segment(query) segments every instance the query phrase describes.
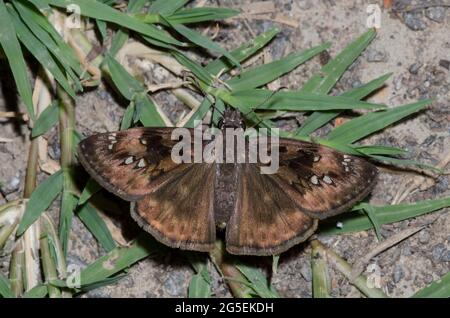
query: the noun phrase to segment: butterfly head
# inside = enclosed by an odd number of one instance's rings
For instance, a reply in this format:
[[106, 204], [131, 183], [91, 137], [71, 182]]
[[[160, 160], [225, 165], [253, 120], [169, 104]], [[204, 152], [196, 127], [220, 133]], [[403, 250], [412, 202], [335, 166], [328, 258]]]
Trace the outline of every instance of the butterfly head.
[[230, 107], [231, 108], [226, 108], [223, 114], [223, 116], [220, 120], [218, 124], [218, 125], [220, 129], [229, 128], [244, 128], [245, 130], [245, 123], [244, 118], [240, 111]]

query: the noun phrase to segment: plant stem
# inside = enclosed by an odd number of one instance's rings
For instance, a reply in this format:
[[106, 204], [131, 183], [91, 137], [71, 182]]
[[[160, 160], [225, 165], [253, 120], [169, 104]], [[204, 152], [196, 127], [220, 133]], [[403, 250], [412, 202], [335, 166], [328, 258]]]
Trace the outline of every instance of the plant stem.
[[326, 255], [329, 262], [333, 264], [336, 269], [340, 272], [356, 287], [366, 296], [372, 298], [387, 298], [388, 296], [379, 288], [369, 286], [367, 277], [363, 275], [358, 276], [353, 282], [351, 279], [352, 271], [352, 267], [342, 258], [333, 251], [325, 246], [319, 241], [315, 239], [315, 247], [317, 251]]
[[327, 263], [326, 256], [325, 254], [321, 252], [318, 241], [314, 239], [311, 243], [312, 249], [311, 255], [312, 277], [312, 282], [313, 298], [329, 298], [331, 288], [330, 284], [330, 280]]
[[243, 274], [234, 266], [230, 256], [225, 250], [224, 245], [222, 241], [218, 240], [215, 245], [214, 250], [210, 254], [212, 261], [223, 277], [228, 285], [233, 296], [239, 298], [251, 298], [251, 289], [245, 285], [239, 282], [244, 281], [248, 281]]

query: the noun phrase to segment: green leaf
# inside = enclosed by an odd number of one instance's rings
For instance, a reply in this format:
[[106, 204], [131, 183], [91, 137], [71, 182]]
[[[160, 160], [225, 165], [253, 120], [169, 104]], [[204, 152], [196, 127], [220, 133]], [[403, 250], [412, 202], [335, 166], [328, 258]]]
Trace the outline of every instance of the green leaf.
[[144, 233], [137, 238], [134, 243], [127, 247], [117, 247], [104, 256], [96, 260], [81, 271], [81, 285], [87, 285], [99, 282], [127, 268], [138, 261], [162, 249], [162, 246], [158, 244], [155, 240], [148, 235]]
[[23, 101], [27, 108], [28, 113], [33, 122], [36, 118], [33, 106], [31, 86], [27, 74], [27, 69], [20, 45], [16, 35], [16, 31], [12, 20], [3, 0], [0, 0], [0, 44], [5, 54], [11, 69], [18, 91]]
[[358, 117], [347, 122], [336, 128], [327, 135], [327, 139], [342, 143], [352, 143], [386, 127], [422, 109], [433, 101], [427, 99], [414, 103], [400, 106], [381, 111], [369, 113]]
[[207, 282], [201, 274], [195, 274], [191, 279], [188, 289], [188, 297], [191, 298], [207, 298], [211, 297], [211, 287], [209, 282]]
[[217, 53], [221, 54], [227, 58], [235, 65], [241, 67], [239, 61], [234, 58], [231, 54], [215, 42], [195, 31], [189, 28], [188, 28], [181, 24], [171, 24], [172, 28], [173, 28], [181, 35], [187, 39], [191, 42], [211, 52]]
[[13, 298], [15, 297], [13, 292], [12, 291], [10, 286], [11, 286], [9, 279], [2, 275], [4, 274], [0, 273], [0, 295], [4, 298]]
[[380, 241], [382, 240], [381, 231], [381, 227], [374, 209], [372, 205], [363, 203], [361, 203], [360, 206], [364, 208], [362, 209], [366, 212], [367, 216], [373, 225], [378, 241]]
[[134, 102], [130, 102], [124, 113], [121, 123], [120, 130], [125, 130], [131, 127], [133, 120], [133, 119], [135, 112], [135, 107]]
[[59, 116], [59, 108], [57, 103], [53, 102], [46, 108], [44, 110], [39, 116], [33, 127], [32, 132], [32, 137], [34, 138], [43, 134], [50, 130], [53, 126], [57, 124]]
[[428, 169], [432, 170], [436, 173], [444, 173], [444, 171], [443, 170], [430, 165], [419, 162], [415, 160], [401, 159], [389, 157], [378, 155], [367, 155], [371, 158], [384, 164], [388, 164], [396, 166], [404, 167], [405, 166], [411, 165], [424, 169]]
[[450, 298], [450, 271], [437, 281], [434, 282], [428, 286], [420, 290], [415, 294], [411, 297], [416, 298]]
[[24, 293], [23, 298], [44, 298], [48, 293], [48, 287], [45, 285], [37, 285], [30, 290]]
[[251, 287], [257, 296], [264, 298], [278, 298], [279, 296], [275, 289], [271, 286], [267, 278], [259, 269], [243, 264], [240, 264], [235, 267], [250, 281], [249, 287]]
[[22, 235], [27, 228], [38, 219], [41, 214], [45, 211], [56, 198], [63, 188], [63, 174], [61, 169], [59, 171], [50, 176], [44, 181], [39, 184], [33, 192], [26, 206], [24, 214], [20, 223], [17, 231], [17, 235]]
[[186, 55], [179, 51], [172, 51], [171, 53], [178, 62], [187, 68], [201, 81], [208, 85], [209, 85], [213, 82], [214, 76], [210, 73], [196, 61], [187, 57]]
[[[422, 201], [410, 204], [404, 204], [381, 206], [373, 206], [374, 211], [373, 212], [380, 224], [387, 224], [397, 222], [422, 215], [428, 213], [450, 206], [450, 197], [446, 198]], [[324, 220], [321, 224], [320, 229], [320, 234], [328, 234], [330, 235], [361, 231], [373, 228], [370, 220], [364, 212], [359, 211], [367, 205], [367, 202], [354, 207], [352, 212], [350, 212]], [[343, 224], [343, 228], [336, 228], [336, 225], [339, 221]]]
[[191, 0], [173, 0], [169, 1], [165, 0], [155, 0], [151, 5], [149, 11], [159, 13], [164, 15], [168, 15], [172, 14], [179, 9], [189, 2]]
[[224, 19], [238, 15], [241, 12], [228, 8], [202, 7], [195, 7], [193, 8], [181, 9], [172, 14], [165, 17], [171, 24], [183, 24], [196, 23], [208, 21]]
[[146, 127], [165, 127], [166, 125], [159, 113], [154, 104], [150, 99], [145, 93], [135, 94], [134, 102], [136, 109], [135, 113], [136, 113], [141, 123]]
[[100, 216], [94, 207], [90, 204], [86, 203], [78, 210], [77, 214], [80, 219], [98, 241], [104, 249], [108, 252], [115, 248], [116, 244], [111, 234], [104, 221]]
[[384, 146], [372, 145], [355, 145], [355, 149], [365, 155], [386, 155], [391, 156], [404, 155], [408, 153], [407, 151], [399, 148], [393, 147]]
[[[62, 196], [61, 209], [60, 213], [59, 228], [59, 238], [64, 255], [67, 255], [68, 249], [69, 239], [74, 212], [77, 206], [78, 198], [68, 191], [63, 191]], [[64, 173], [64, 178], [70, 178], [69, 173]]]
[[104, 62], [110, 70], [111, 78], [115, 86], [119, 91], [122, 96], [131, 101], [136, 93], [145, 91], [141, 83], [128, 73], [124, 67], [112, 57], [108, 54], [105, 55]]
[[[342, 111], [322, 111], [318, 112], [315, 112], [310, 115], [301, 126], [297, 129], [295, 134], [299, 136], [306, 136], [313, 132], [327, 123], [339, 115]], [[361, 99], [367, 96], [378, 89], [383, 86], [385, 81], [391, 76], [391, 72], [367, 83], [359, 87], [355, 88], [343, 93], [341, 96], [356, 99]]]
[[55, 79], [74, 100], [75, 98], [75, 92], [70, 85], [67, 79], [54, 59], [47, 49], [33, 34], [21, 20], [18, 14], [14, 10], [12, 6], [8, 6], [8, 10], [10, 14], [19, 39], [24, 45], [39, 62], [39, 63], [53, 75]]
[[102, 187], [92, 178], [90, 178], [87, 183], [82, 192], [78, 201], [78, 205], [82, 205], [88, 201], [92, 196], [102, 189]]
[[319, 110], [342, 109], [365, 109], [382, 108], [386, 106], [380, 104], [374, 104], [345, 97], [338, 96], [320, 95], [308, 93], [300, 93], [296, 91], [279, 91], [275, 93], [272, 91], [264, 89], [253, 89], [234, 92], [232, 95], [237, 101], [237, 106], [246, 105], [251, 108], [262, 110], [283, 110], [300, 111]]
[[208, 98], [204, 98], [202, 102], [195, 112], [186, 123], [183, 127], [191, 128], [195, 128], [193, 123], [197, 120], [202, 120], [206, 114], [209, 110], [212, 104], [210, 100]]
[[327, 49], [331, 45], [328, 43], [323, 44], [304, 51], [293, 53], [283, 58], [273, 62], [254, 67], [249, 70], [247, 70], [225, 82], [231, 87], [232, 91], [237, 91], [246, 90], [262, 86], [289, 72], [321, 52]]
[[[233, 57], [240, 62], [244, 61], [253, 55], [270, 42], [279, 32], [278, 28], [273, 27], [267, 31], [259, 35], [249, 42], [230, 52]], [[234, 67], [225, 57], [220, 57], [213, 61], [208, 64], [205, 68], [208, 72], [215, 75], [219, 74], [220, 70], [228, 71]]]
[[[76, 3], [80, 8], [81, 15], [113, 23], [137, 32], [144, 35], [161, 42], [179, 46], [184, 45], [163, 31], [151, 25], [146, 24], [132, 17], [98, 1], [84, 0], [77, 0]], [[73, 0], [45, 0], [50, 4], [65, 9], [71, 4], [73, 4]]]

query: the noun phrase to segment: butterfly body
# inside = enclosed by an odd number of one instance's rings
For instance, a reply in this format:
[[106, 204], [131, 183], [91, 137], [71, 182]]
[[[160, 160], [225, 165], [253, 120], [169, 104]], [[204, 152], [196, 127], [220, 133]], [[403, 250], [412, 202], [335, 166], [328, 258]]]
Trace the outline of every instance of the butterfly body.
[[[211, 251], [215, 242], [217, 229], [225, 231], [226, 249], [233, 254], [258, 255], [271, 255], [278, 254], [307, 239], [317, 228], [317, 220], [346, 211], [354, 204], [366, 196], [374, 185], [377, 172], [374, 166], [361, 158], [344, 154], [324, 146], [296, 140], [279, 138], [279, 170], [273, 174], [261, 174], [261, 163], [240, 162], [198, 163], [193, 162], [184, 163], [174, 162], [170, 154], [179, 141], [172, 138], [174, 128], [134, 128], [129, 130], [94, 135], [82, 141], [78, 151], [80, 161], [93, 178], [108, 190], [126, 200], [131, 201], [131, 214], [136, 221], [159, 241], [171, 247], [199, 251]], [[218, 127], [223, 131], [228, 128], [245, 129], [243, 117], [238, 111], [227, 109]], [[199, 146], [204, 148], [215, 140], [204, 142], [200, 145], [192, 137], [191, 143], [193, 147]], [[188, 130], [188, 136], [194, 137], [194, 130]], [[248, 152], [247, 142], [244, 152]]]

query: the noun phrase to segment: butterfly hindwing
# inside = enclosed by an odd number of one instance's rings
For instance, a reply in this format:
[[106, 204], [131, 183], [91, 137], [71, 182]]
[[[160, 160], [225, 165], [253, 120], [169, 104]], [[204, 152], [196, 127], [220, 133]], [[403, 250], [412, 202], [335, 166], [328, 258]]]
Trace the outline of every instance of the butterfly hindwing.
[[347, 155], [322, 145], [282, 138], [279, 145], [279, 169], [277, 173], [269, 176], [278, 183], [302, 211], [315, 218], [321, 219], [344, 212], [357, 202], [364, 198], [372, 189], [376, 181], [377, 171], [375, 166], [360, 157]]
[[199, 251], [209, 251], [213, 248], [216, 236], [213, 206], [213, 187], [215, 175], [214, 165], [204, 165], [192, 164], [178, 176], [169, 180], [154, 192], [145, 196], [137, 202], [132, 203], [131, 213], [134, 219], [148, 232], [161, 242], [171, 247]]
[[177, 164], [171, 158], [172, 147], [179, 141], [171, 140], [172, 128], [134, 128], [123, 131], [97, 134], [89, 137], [80, 142], [78, 152], [80, 161], [93, 178], [106, 189], [126, 200], [133, 201], [148, 193], [154, 191], [162, 184], [188, 167], [186, 164]]
[[252, 255], [273, 255], [278, 254], [307, 239], [315, 230], [317, 226], [317, 221], [305, 214], [301, 210], [276, 182], [267, 175], [261, 174], [258, 166], [250, 164], [243, 164], [239, 180], [237, 201], [226, 230], [226, 246], [228, 251], [233, 254]]

